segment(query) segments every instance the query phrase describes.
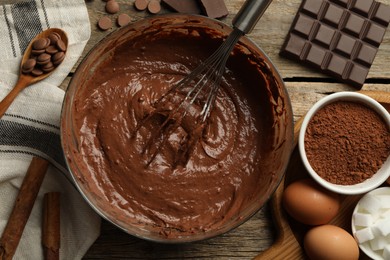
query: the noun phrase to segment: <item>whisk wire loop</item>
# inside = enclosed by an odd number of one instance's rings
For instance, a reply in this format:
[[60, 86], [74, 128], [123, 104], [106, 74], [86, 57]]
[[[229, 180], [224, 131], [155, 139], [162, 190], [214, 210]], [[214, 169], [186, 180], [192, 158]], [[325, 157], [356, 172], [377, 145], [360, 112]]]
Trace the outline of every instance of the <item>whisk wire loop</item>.
[[[199, 136], [199, 127], [204, 125], [209, 115], [217, 94], [225, 69], [226, 63], [234, 47], [244, 33], [238, 29], [235, 28], [226, 39], [211, 56], [199, 65], [190, 73], [176, 84], [164, 95], [155, 102], [156, 106], [156, 110], [146, 117], [143, 121], [150, 120], [154, 115], [166, 113], [164, 120], [157, 130], [147, 142], [143, 152], [147, 151], [151, 156], [147, 163], [147, 167], [154, 160], [161, 149], [167, 142], [171, 134], [181, 125], [182, 121], [186, 116], [191, 106], [197, 101], [201, 104], [201, 111], [198, 116], [194, 129], [190, 129], [185, 142], [179, 149], [180, 153], [178, 156], [180, 163], [186, 160], [185, 158], [193, 149], [197, 139], [192, 137], [193, 132], [197, 132], [196, 136]], [[179, 91], [187, 91], [186, 96], [181, 100], [179, 104], [169, 111], [165, 111], [162, 104]], [[208, 93], [203, 99], [202, 93]]]

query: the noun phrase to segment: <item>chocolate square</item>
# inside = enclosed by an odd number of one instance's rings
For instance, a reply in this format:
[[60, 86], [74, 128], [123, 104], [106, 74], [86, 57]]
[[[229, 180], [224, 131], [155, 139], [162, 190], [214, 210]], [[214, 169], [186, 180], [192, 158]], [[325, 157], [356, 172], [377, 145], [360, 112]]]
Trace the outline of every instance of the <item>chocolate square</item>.
[[327, 69], [328, 71], [335, 74], [335, 75], [339, 75], [342, 76], [347, 64], [347, 61], [342, 57], [338, 55], [335, 54], [331, 56]]
[[302, 8], [302, 12], [303, 12], [314, 17], [315, 18], [317, 18], [317, 14], [318, 15], [322, 5], [323, 1], [321, 0], [307, 0], [303, 3]]
[[344, 31], [351, 34], [355, 36], [359, 36], [361, 31], [362, 31], [365, 20], [361, 17], [355, 14], [351, 13], [350, 13], [347, 18], [343, 30]]
[[328, 26], [323, 24], [321, 24], [318, 30], [313, 39], [313, 41], [314, 41], [325, 46], [325, 47], [329, 47], [336, 32], [335, 30]]
[[336, 45], [335, 50], [336, 51], [337, 51], [341, 54], [349, 58], [352, 53], [356, 43], [357, 43], [356, 39], [345, 34], [341, 34], [341, 35]]
[[280, 52], [281, 55], [309, 65], [357, 88], [361, 88], [364, 83], [379, 47], [383, 39], [386, 29], [390, 22], [390, 7], [374, 0], [303, 0]]
[[323, 18], [323, 21], [331, 25], [336, 26], [340, 23], [342, 16], [344, 12], [343, 9], [335, 5], [331, 4], [330, 4], [327, 9], [325, 14]]
[[373, 63], [373, 61], [377, 52], [377, 48], [370, 46], [372, 45], [367, 44], [363, 44], [360, 48], [358, 52], [356, 57], [356, 61], [366, 65], [367, 66], [368, 66]]
[[306, 60], [314, 65], [321, 66], [325, 58], [326, 53], [327, 53], [324, 48], [321, 48], [315, 45], [312, 45], [307, 55]]
[[303, 37], [308, 39], [314, 23], [313, 19], [305, 15], [301, 14], [298, 17], [295, 28], [294, 29], [295, 32], [302, 35]]
[[373, 5], [372, 5], [374, 1], [372, 0], [355, 0], [357, 1], [353, 3], [352, 7], [352, 11], [356, 11], [355, 12], [360, 14], [366, 17], [368, 17], [371, 7], [373, 7]]

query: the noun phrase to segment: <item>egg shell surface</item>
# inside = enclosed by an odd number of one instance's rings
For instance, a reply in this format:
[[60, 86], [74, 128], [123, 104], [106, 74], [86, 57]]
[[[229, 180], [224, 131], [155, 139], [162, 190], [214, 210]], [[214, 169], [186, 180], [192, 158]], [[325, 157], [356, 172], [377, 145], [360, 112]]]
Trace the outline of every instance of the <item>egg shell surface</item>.
[[285, 190], [283, 196], [283, 205], [288, 214], [296, 220], [307, 225], [320, 225], [329, 223], [337, 214], [340, 208], [340, 200], [339, 195], [323, 188], [313, 180], [309, 178], [305, 178], [291, 183]]
[[322, 225], [315, 227], [311, 228], [306, 234], [304, 238], [304, 249], [309, 259], [316, 260], [359, 260], [359, 249], [358, 245], [353, 236], [343, 229], [339, 227], [332, 225]]

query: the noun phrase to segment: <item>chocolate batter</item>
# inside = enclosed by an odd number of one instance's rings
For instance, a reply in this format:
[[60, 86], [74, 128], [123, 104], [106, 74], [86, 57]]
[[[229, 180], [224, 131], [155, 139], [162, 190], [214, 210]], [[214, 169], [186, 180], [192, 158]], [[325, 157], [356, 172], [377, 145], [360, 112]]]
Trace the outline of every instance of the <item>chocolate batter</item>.
[[271, 150], [280, 149], [285, 140], [278, 140], [275, 128], [286, 127], [276, 124], [276, 115], [285, 117], [289, 109], [282, 99], [277, 97], [280, 88], [272, 76], [267, 76], [268, 68], [260, 59], [238, 47], [230, 58], [210, 117], [193, 151], [184, 163], [177, 165], [174, 160], [180, 153], [180, 142], [196, 125], [192, 117], [199, 111], [196, 105], [191, 107], [192, 112], [187, 114], [181, 126], [173, 133], [154, 159], [148, 164], [151, 154], [145, 150], [145, 146], [165, 118], [161, 115], [145, 122], [141, 121], [155, 109], [154, 102], [176, 82], [185, 76], [220, 45], [222, 41], [217, 32], [202, 30], [196, 31], [181, 30], [174, 32], [146, 33], [120, 45], [104, 65], [97, 67], [93, 77], [76, 93], [73, 105], [73, 123], [76, 142], [72, 157], [83, 174], [74, 173], [100, 209], [104, 209], [105, 216], [115, 216], [116, 220], [124, 225], [131, 223], [147, 231], [159, 233], [162, 237], [177, 238], [202, 234], [211, 230], [221, 228], [232, 221], [238, 221], [247, 211], [251, 212], [266, 200], [262, 194], [270, 194], [269, 189], [275, 189], [273, 183], [281, 177], [274, 164], [279, 164]]

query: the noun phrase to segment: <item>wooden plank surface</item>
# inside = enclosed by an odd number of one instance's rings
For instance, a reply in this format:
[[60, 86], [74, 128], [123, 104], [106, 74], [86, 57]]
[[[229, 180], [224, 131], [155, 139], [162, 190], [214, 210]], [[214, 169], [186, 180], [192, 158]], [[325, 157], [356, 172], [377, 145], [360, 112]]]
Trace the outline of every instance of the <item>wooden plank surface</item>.
[[[101, 235], [83, 259], [183, 259], [187, 258], [196, 259], [250, 259], [270, 247], [275, 239], [275, 232], [269, 207], [268, 204], [248, 221], [233, 231], [215, 238], [200, 242], [181, 245], [165, 245], [144, 241], [130, 236], [107, 222], [103, 221]], [[344, 84], [336, 83], [327, 76], [279, 56], [279, 52], [291, 23], [302, 0], [274, 0], [249, 37], [262, 48], [275, 64], [285, 81], [292, 103], [294, 114], [294, 120], [298, 120], [316, 101], [328, 94], [341, 91], [352, 91], [356, 89]], [[363, 86], [363, 90], [373, 90], [390, 91], [390, 69], [388, 69], [390, 62], [390, 29], [388, 28], [383, 42], [380, 47], [373, 65], [368, 76], [367, 84]], [[85, 50], [83, 56], [104, 37], [111, 31], [103, 32], [97, 28], [96, 23], [100, 17], [107, 15], [104, 9], [105, 2], [101, 0], [86, 0], [90, 18], [92, 34]], [[128, 13], [133, 21], [149, 16], [148, 12], [136, 12], [133, 6], [134, 0], [117, 0], [121, 7], [120, 13]], [[245, 0], [225, 0], [230, 14], [223, 21], [229, 24]], [[61, 85], [65, 89], [73, 73]], [[380, 0], [382, 2], [390, 5], [390, 0]], [[117, 15], [110, 15], [114, 22]], [[170, 11], [163, 9], [162, 14]]]

